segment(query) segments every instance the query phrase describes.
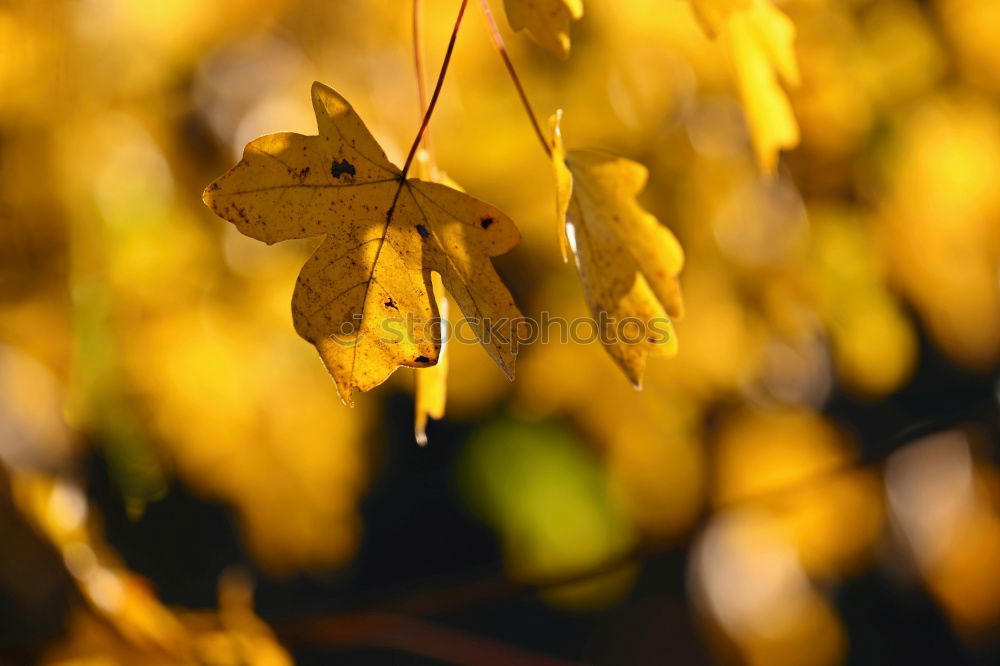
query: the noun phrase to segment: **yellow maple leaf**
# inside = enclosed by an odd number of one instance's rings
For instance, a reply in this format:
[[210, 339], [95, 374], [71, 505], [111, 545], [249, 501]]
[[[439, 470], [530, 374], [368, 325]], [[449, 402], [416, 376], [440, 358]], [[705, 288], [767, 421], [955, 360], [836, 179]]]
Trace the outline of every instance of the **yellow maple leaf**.
[[[414, 428], [416, 441], [422, 446], [427, 444], [426, 427], [428, 418], [439, 419], [443, 418], [446, 404], [448, 360], [445, 341], [440, 351], [438, 363], [433, 367], [416, 370], [415, 399], [415, 423]], [[438, 307], [442, 320], [447, 320], [449, 303], [439, 276], [436, 272], [433, 276], [434, 291], [437, 295]]]
[[[443, 185], [408, 178], [391, 162], [348, 102], [334, 90], [314, 82], [312, 98], [320, 135], [281, 133], [264, 136], [247, 144], [242, 161], [206, 188], [202, 199], [217, 215], [233, 223], [244, 235], [269, 243], [296, 238], [327, 236], [300, 272], [292, 299], [293, 321], [298, 334], [316, 346], [345, 403], [352, 404], [352, 389], [368, 390], [383, 382], [398, 366], [427, 367], [437, 363], [440, 347], [440, 323], [431, 283], [431, 271], [439, 272], [445, 287], [469, 319], [500, 322], [521, 316], [489, 258], [506, 252], [521, 238], [513, 222], [497, 208]], [[507, 338], [476, 326], [480, 341], [506, 375], [512, 377], [516, 352]]]
[[570, 48], [570, 25], [572, 20], [579, 20], [583, 14], [582, 0], [505, 0], [505, 8], [510, 25], [515, 30], [527, 29], [529, 33], [543, 48], [562, 58], [567, 58]]
[[[636, 388], [640, 387], [647, 356], [651, 354], [668, 357], [677, 354], [677, 343], [671, 320], [683, 316], [683, 302], [677, 277], [683, 265], [683, 250], [672, 232], [638, 204], [636, 197], [645, 186], [649, 174], [643, 165], [624, 158], [596, 151], [582, 150], [565, 151], [559, 129], [561, 115], [557, 113], [550, 121], [552, 129], [552, 155], [557, 183], [557, 214], [564, 233], [560, 235], [565, 259], [568, 248], [573, 252], [591, 313], [600, 326], [602, 318], [612, 323], [614, 335], [600, 341]], [[623, 323], [637, 320], [639, 329]]]
[[[443, 340], [438, 360], [434, 366], [415, 370], [416, 375], [414, 392], [415, 396], [414, 433], [417, 444], [424, 447], [427, 443], [426, 427], [428, 419], [440, 420], [444, 416], [447, 398], [447, 376], [449, 363], [446, 351], [447, 340]], [[458, 191], [465, 192], [461, 186], [433, 164], [425, 159], [421, 164], [419, 172], [422, 176]], [[437, 304], [443, 326], [447, 324], [449, 308], [449, 300], [439, 274], [435, 272], [432, 276], [434, 292], [437, 296]]]
[[732, 59], [737, 85], [760, 168], [767, 173], [775, 172], [779, 150], [795, 148], [799, 141], [799, 128], [786, 93], [781, 84], [798, 86], [799, 75], [794, 49], [795, 29], [791, 20], [768, 0], [690, 0], [694, 12], [705, 32], [713, 38], [717, 37], [723, 41]]

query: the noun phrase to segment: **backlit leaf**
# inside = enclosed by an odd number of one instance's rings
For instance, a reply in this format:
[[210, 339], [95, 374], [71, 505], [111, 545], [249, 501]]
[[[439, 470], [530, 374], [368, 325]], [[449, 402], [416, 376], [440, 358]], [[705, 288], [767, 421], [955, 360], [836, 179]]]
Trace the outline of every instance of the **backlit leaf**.
[[695, 14], [707, 34], [724, 42], [732, 60], [740, 96], [749, 127], [753, 145], [761, 169], [767, 173], [775, 172], [779, 150], [795, 148], [799, 141], [799, 129], [787, 95], [781, 85], [798, 86], [799, 74], [794, 50], [795, 28], [790, 19], [768, 0], [690, 0]]
[[526, 29], [543, 48], [562, 58], [567, 58], [570, 48], [570, 25], [572, 20], [579, 20], [583, 14], [583, 0], [505, 0], [505, 8], [510, 25], [516, 30]]
[[[428, 418], [441, 419], [444, 415], [446, 406], [448, 361], [445, 342], [440, 350], [438, 363], [433, 367], [416, 370], [415, 391], [415, 438], [420, 446], [427, 444], [426, 427]], [[433, 284], [441, 319], [447, 320], [449, 303], [439, 276], [436, 272], [433, 276]]]
[[[640, 387], [647, 355], [672, 356], [677, 353], [677, 343], [670, 318], [683, 316], [683, 304], [677, 277], [683, 265], [683, 251], [672, 232], [638, 204], [636, 198], [645, 185], [648, 175], [645, 167], [628, 159], [596, 151], [582, 150], [565, 151], [562, 142], [558, 114], [550, 120], [553, 129], [552, 150], [557, 182], [557, 214], [565, 234], [562, 243], [565, 257], [567, 247], [573, 252], [592, 315], [599, 324], [605, 312], [617, 338], [609, 344], [602, 339], [608, 352], [636, 387]], [[637, 320], [642, 329], [622, 323]]]
[[[391, 163], [348, 102], [332, 89], [315, 82], [311, 93], [319, 128], [319, 136], [282, 133], [264, 136], [247, 144], [242, 161], [204, 190], [204, 202], [245, 234], [269, 244], [288, 239], [327, 236], [300, 272], [292, 299], [293, 319], [297, 333], [316, 346], [344, 401], [352, 405], [352, 389], [368, 390], [381, 383], [399, 366], [426, 367], [436, 364], [440, 349], [438, 311], [431, 285], [431, 271], [440, 272], [444, 285], [468, 318], [499, 320], [520, 317], [516, 305], [488, 259], [512, 249], [521, 236], [511, 220], [498, 209], [445, 186], [404, 177], [399, 168]], [[513, 376], [515, 353], [505, 339], [488, 338], [479, 332], [485, 349], [509, 378]]]

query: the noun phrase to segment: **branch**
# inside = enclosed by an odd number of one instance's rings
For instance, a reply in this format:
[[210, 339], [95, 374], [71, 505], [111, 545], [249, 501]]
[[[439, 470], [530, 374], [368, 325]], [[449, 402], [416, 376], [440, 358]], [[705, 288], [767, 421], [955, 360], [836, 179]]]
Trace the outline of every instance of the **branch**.
[[508, 666], [513, 663], [522, 666], [583, 666], [579, 663], [533, 653], [486, 638], [472, 635], [423, 620], [383, 613], [368, 613], [361, 612], [336, 615], [325, 618], [276, 624], [275, 628], [282, 641], [317, 645], [329, 648], [344, 648], [366, 646], [397, 650], [463, 666]]

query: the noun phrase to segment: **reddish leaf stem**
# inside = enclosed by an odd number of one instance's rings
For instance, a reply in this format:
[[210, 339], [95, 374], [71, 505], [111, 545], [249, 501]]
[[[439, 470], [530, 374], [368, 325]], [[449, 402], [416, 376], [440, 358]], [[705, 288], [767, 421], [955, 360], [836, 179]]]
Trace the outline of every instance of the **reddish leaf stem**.
[[400, 176], [401, 182], [405, 180], [412, 162], [426, 130], [440, 94], [448, 67], [450, 63], [456, 42], [459, 29], [469, 0], [462, 0], [461, 4], [434, 90], [420, 127], [408, 154]]
[[515, 86], [536, 134], [546, 154], [551, 158], [552, 151], [534, 112], [506, 49], [505, 45], [487, 0], [481, 0], [481, 5], [485, 16], [492, 40]]

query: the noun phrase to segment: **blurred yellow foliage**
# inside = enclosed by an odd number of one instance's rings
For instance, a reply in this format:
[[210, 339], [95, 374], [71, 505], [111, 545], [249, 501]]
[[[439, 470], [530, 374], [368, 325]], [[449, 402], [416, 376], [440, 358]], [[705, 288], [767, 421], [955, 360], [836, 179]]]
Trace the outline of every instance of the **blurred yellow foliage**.
[[[614, 560], [641, 546], [690, 548], [692, 597], [720, 658], [762, 665], [838, 664], [851, 641], [826, 592], [867, 565], [928, 592], [967, 641], [988, 634], [1000, 622], [998, 482], [995, 456], [964, 430], [905, 445], [880, 470], [862, 466], [857, 443], [837, 421], [865, 411], [917, 418], [955, 408], [936, 383], [940, 371], [991, 391], [1000, 354], [1000, 20], [993, 0], [784, 0], [583, 0], [551, 0], [559, 20], [526, 30], [545, 47], [571, 56], [557, 61], [503, 24], [509, 52], [533, 105], [543, 115], [566, 108], [563, 128], [575, 149], [612, 151], [649, 177], [631, 203], [659, 219], [684, 247], [684, 319], [674, 322], [681, 349], [672, 362], [649, 364], [639, 394], [599, 345], [537, 344], [523, 350], [516, 383], [509, 384], [480, 345], [449, 344], [446, 388], [441, 367], [419, 376], [418, 413], [450, 419], [482, 423], [468, 442], [447, 442], [464, 455], [460, 476], [468, 498], [501, 542], [508, 572], [520, 580], [558, 579]], [[398, 375], [347, 411], [311, 348], [296, 338], [288, 305], [299, 270], [317, 244], [301, 239], [266, 248], [213, 217], [198, 199], [204, 184], [238, 159], [245, 143], [274, 130], [315, 131], [306, 89], [312, 80], [329, 81], [350, 100], [389, 159], [401, 164], [421, 118], [414, 79], [408, 2], [228, 0], [145, 3], [122, 0], [14, 0], [0, 9], [0, 462], [20, 511], [57, 553], [76, 590], [67, 636], [44, 652], [42, 663], [248, 663], [282, 666], [291, 659], [252, 609], [247, 585], [223, 580], [217, 611], [168, 608], [106, 542], [85, 473], [100, 461], [133, 519], [177, 484], [230, 510], [250, 555], [270, 574], [330, 573], [354, 558], [363, 533], [359, 507], [381, 449], [411, 416], [392, 396], [412, 389], [411, 373]], [[523, 312], [572, 318], [589, 316], [574, 268], [563, 264], [552, 228], [553, 165], [538, 148], [480, 19], [464, 23], [433, 122], [435, 163], [517, 221], [524, 241], [496, 264]], [[635, 565], [551, 590], [546, 600], [592, 609], [623, 598], [637, 579]], [[426, 0], [423, 26], [430, 74], [441, 60], [458, 2]], [[890, 446], [881, 424], [865, 437], [866, 455]], [[676, 245], [659, 234], [649, 243], [681, 264]]]
[[[877, 476], [868, 471], [851, 470], [854, 453], [848, 439], [822, 417], [808, 412], [780, 410], [772, 412], [751, 412], [732, 415], [721, 425], [713, 451], [715, 464], [714, 501], [721, 506], [748, 503], [771, 514], [770, 522], [783, 532], [783, 539], [795, 549], [799, 566], [809, 575], [835, 579], [865, 564], [882, 529], [883, 512]], [[852, 521], [840, 520], [841, 515], [852, 515]]]
[[1000, 478], [995, 467], [975, 458], [967, 433], [951, 430], [910, 442], [890, 458], [886, 472], [886, 495], [894, 528], [900, 533], [919, 574], [923, 577], [959, 630], [971, 637], [987, 633], [1000, 618], [1000, 590], [995, 562], [1000, 553]]
[[895, 298], [885, 285], [886, 270], [859, 210], [816, 203], [810, 212], [813, 243], [812, 260], [821, 311], [831, 337], [838, 372], [846, 388], [864, 395], [875, 396], [891, 393], [906, 382], [915, 364], [917, 351], [915, 334]]
[[570, 26], [572, 21], [581, 19], [584, 10], [583, 0], [503, 0], [510, 25], [516, 30], [526, 29], [541, 46], [559, 57], [567, 58], [570, 48]]
[[972, 368], [987, 368], [1000, 358], [1000, 281], [997, 277], [1000, 252], [1000, 190], [996, 186], [1000, 165], [1000, 121], [992, 104], [970, 93], [947, 94], [924, 100], [912, 113], [900, 120], [898, 145], [886, 155], [884, 167], [888, 191], [881, 207], [881, 230], [893, 277], [920, 312], [932, 334], [947, 354], [957, 361]]
[[222, 580], [219, 613], [176, 613], [158, 600], [146, 582], [123, 567], [116, 554], [100, 537], [99, 517], [92, 512], [80, 487], [36, 473], [20, 472], [12, 477], [13, 496], [23, 512], [40, 532], [58, 550], [90, 608], [76, 610], [71, 619], [68, 635], [63, 642], [49, 649], [40, 662], [46, 664], [78, 664], [82, 663], [145, 664], [209, 663], [221, 666], [250, 663], [260, 666], [284, 666], [292, 661], [274, 639], [269, 627], [254, 616], [248, 583], [235, 576]]
[[738, 654], [738, 663], [781, 666], [824, 666], [840, 663], [846, 651], [844, 628], [822, 595], [807, 579], [781, 529], [771, 516], [747, 508], [718, 515], [706, 529], [695, 549], [693, 587], [696, 598], [710, 620], [710, 626], [722, 630], [729, 640], [721, 644]]
[[799, 129], [792, 109], [781, 83], [794, 87], [800, 82], [794, 47], [795, 28], [791, 20], [768, 0], [690, 0], [702, 25], [710, 36], [719, 36], [726, 44], [733, 62], [736, 79], [760, 166], [766, 173], [773, 173], [777, 165], [778, 154], [781, 150], [794, 148], [799, 142]]

